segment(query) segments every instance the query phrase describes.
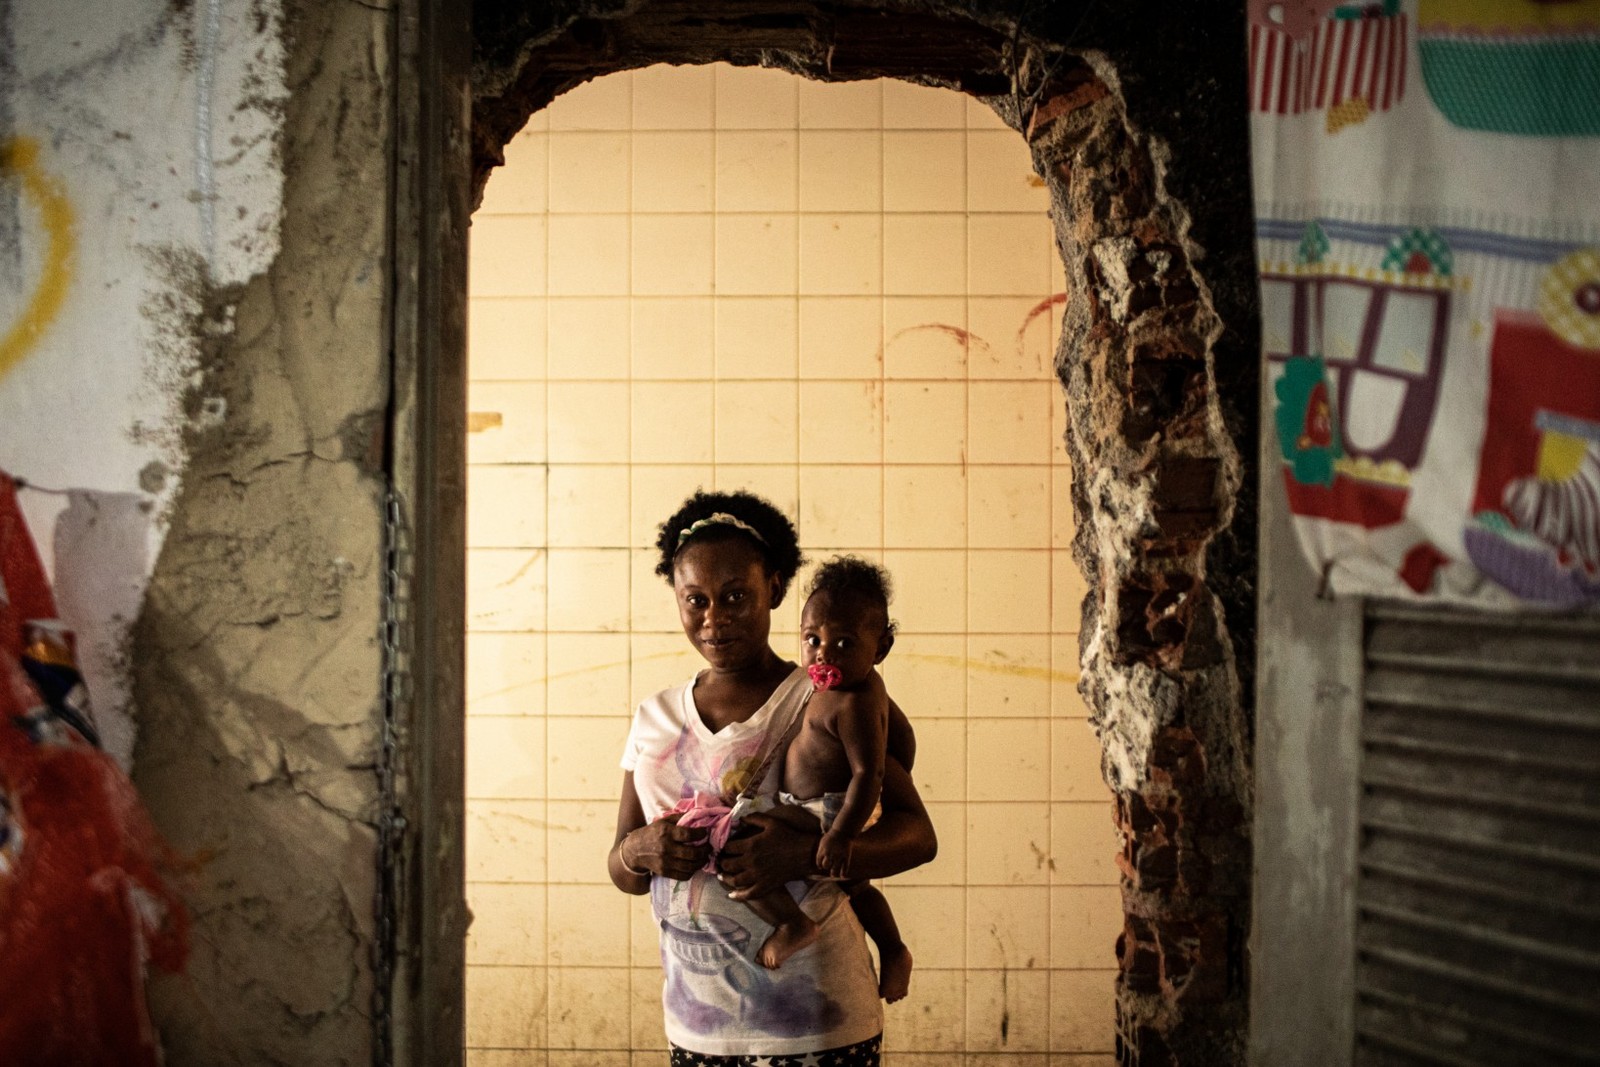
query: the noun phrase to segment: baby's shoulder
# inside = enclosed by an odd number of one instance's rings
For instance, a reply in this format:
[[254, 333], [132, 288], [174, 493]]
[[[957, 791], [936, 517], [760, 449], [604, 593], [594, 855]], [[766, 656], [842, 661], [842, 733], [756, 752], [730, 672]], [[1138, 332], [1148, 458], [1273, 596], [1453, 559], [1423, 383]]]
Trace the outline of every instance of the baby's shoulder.
[[[887, 689], [879, 673], [874, 669], [859, 683], [846, 689], [835, 689], [820, 693], [811, 701], [814, 706], [821, 702], [826, 712], [832, 714], [886, 713], [888, 702]], [[832, 698], [825, 701], [820, 698]]]

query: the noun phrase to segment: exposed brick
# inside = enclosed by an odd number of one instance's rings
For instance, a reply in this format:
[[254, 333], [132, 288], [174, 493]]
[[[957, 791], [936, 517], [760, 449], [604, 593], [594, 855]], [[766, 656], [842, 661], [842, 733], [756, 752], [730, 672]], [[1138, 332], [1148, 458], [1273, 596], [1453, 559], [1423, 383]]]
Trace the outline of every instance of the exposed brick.
[[1152, 768], [1160, 771], [1171, 785], [1182, 787], [1197, 787], [1204, 783], [1205, 771], [1205, 753], [1192, 731], [1184, 727], [1165, 727], [1154, 736], [1150, 756]]
[[1154, 182], [1146, 160], [1135, 160], [1119, 173], [1116, 191], [1110, 202], [1109, 220], [1114, 223], [1126, 223], [1146, 217], [1153, 205]]
[[[1157, 571], [1126, 574], [1117, 594], [1119, 614], [1116, 655], [1125, 662], [1139, 662], [1171, 669], [1184, 667], [1189, 657], [1188, 645], [1197, 603], [1201, 602], [1201, 589], [1193, 575], [1180, 571]], [[1203, 656], [1205, 650], [1195, 650]]]
[[1177, 883], [1179, 850], [1176, 845], [1165, 844], [1151, 847], [1139, 847], [1135, 871], [1136, 884], [1141, 891], [1152, 892], [1169, 889]]
[[1043, 101], [1033, 111], [1029, 117], [1026, 128], [1026, 138], [1031, 142], [1035, 140], [1052, 125], [1065, 116], [1107, 96], [1109, 92], [1108, 88], [1088, 70], [1081, 70], [1049, 87]]
[[1170, 947], [1163, 945], [1162, 959], [1163, 971], [1162, 980], [1163, 992], [1170, 997], [1197, 1004], [1214, 1003], [1229, 995], [1227, 918], [1219, 913], [1209, 913], [1197, 921], [1162, 931], [1171, 940]]
[[1118, 827], [1130, 833], [1147, 833], [1159, 825], [1140, 794], [1133, 792], [1127, 792], [1117, 795], [1113, 809], [1115, 822]]
[[1151, 245], [1170, 240], [1170, 236], [1163, 224], [1155, 219], [1145, 219], [1134, 228], [1132, 235], [1137, 242], [1144, 245]]
[[1182, 439], [1196, 436], [1204, 431], [1204, 411], [1207, 383], [1204, 362], [1198, 359], [1170, 359], [1136, 358], [1130, 369], [1127, 408], [1124, 413], [1121, 430], [1131, 443], [1140, 444], [1157, 439]]
[[1149, 1026], [1125, 1025], [1119, 1020], [1115, 1051], [1117, 1063], [1123, 1067], [1178, 1067], [1180, 1062], [1159, 1031]]
[[1132, 990], [1145, 993], [1158, 993], [1162, 985], [1162, 963], [1159, 945], [1154, 927], [1130, 915], [1116, 944], [1122, 983]]

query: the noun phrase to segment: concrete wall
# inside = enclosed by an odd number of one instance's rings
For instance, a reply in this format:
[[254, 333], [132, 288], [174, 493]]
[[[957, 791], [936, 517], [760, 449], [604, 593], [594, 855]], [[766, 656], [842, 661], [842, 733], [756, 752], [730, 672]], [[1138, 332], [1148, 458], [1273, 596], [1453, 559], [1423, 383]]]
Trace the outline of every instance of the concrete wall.
[[1265, 440], [1262, 489], [1260, 646], [1255, 753], [1256, 781], [1254, 848], [1250, 1062], [1265, 1067], [1293, 1064], [1342, 1065], [1353, 1055], [1354, 899], [1356, 868], [1362, 613], [1359, 598], [1319, 599], [1320, 578], [1307, 562], [1292, 529], [1274, 441]]
[[267, 271], [228, 291], [204, 292], [201, 302], [212, 318], [232, 325], [202, 351], [196, 393], [222, 402], [220, 419], [188, 427], [189, 467], [145, 604], [134, 650], [141, 724], [135, 775], [161, 826], [179, 849], [202, 858], [189, 889], [198, 935], [188, 975], [158, 987], [157, 1012], [173, 1064], [340, 1064], [370, 1062], [377, 800], [381, 720], [380, 582], [385, 414], [390, 374], [386, 342], [393, 21], [389, 12], [363, 5], [308, 2], [289, 7], [288, 99], [280, 152], [285, 181], [281, 250]]

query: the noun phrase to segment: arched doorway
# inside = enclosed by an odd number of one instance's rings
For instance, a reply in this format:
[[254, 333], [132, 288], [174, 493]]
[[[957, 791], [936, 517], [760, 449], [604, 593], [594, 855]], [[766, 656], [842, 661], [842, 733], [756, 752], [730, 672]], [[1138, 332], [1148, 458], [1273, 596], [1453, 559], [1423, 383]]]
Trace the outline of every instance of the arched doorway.
[[[1244, 123], [1221, 119], [1244, 89], [1234, 25], [1175, 28], [1150, 13], [1049, 13], [1019, 18], [980, 5], [937, 4], [939, 15], [909, 15], [854, 5], [798, 5], [775, 14], [670, 2], [628, 12], [557, 17], [483, 5], [477, 12], [473, 140], [475, 188], [480, 189], [502, 146], [533, 112], [560, 93], [597, 75], [659, 62], [776, 65], [822, 81], [895, 76], [981, 94], [1026, 141], [1048, 186], [1070, 295], [1056, 368], [1068, 397], [1068, 440], [1076, 470], [1077, 552], [1089, 579], [1082, 629], [1086, 693], [1103, 743], [1105, 776], [1116, 792], [1125, 923], [1119, 943], [1117, 1058], [1123, 1063], [1226, 1062], [1242, 1056], [1248, 911], [1249, 701], [1253, 648], [1255, 350]], [[1213, 32], [1230, 43], [1205, 60], [1204, 41]]]

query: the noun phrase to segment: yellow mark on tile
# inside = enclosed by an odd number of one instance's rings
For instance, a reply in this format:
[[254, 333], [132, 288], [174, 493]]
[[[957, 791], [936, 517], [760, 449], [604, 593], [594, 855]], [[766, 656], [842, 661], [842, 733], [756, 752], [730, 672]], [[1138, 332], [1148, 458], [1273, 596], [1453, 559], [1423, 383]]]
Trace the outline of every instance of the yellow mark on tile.
[[943, 667], [957, 667], [968, 668], [1013, 678], [1036, 678], [1043, 681], [1078, 681], [1078, 673], [1073, 670], [1052, 670], [1048, 667], [1029, 667], [1023, 664], [998, 664], [990, 659], [969, 659], [965, 656], [928, 656], [922, 653], [902, 653], [895, 657]]
[[502, 697], [526, 690], [532, 690], [542, 685], [545, 680], [541, 678], [479, 694], [465, 702], [469, 705], [485, 699]]
[[926, 664], [965, 669], [969, 668], [984, 672], [1013, 677], [1076, 683], [1080, 677], [1079, 672], [1015, 664], [998, 663], [993, 661], [953, 656], [943, 656], [914, 653], [895, 654], [897, 658], [907, 659]]
[[467, 416], [467, 433], [476, 433], [493, 428], [497, 428], [503, 425], [503, 415], [499, 412], [469, 412]]
[[38, 145], [33, 139], [17, 137], [0, 143], [0, 177], [17, 176], [25, 194], [36, 203], [48, 240], [48, 244], [37, 287], [32, 297], [11, 327], [0, 339], [0, 376], [4, 376], [29, 350], [60, 311], [72, 279], [75, 249], [72, 208], [59, 182], [43, 173], [38, 166]]

